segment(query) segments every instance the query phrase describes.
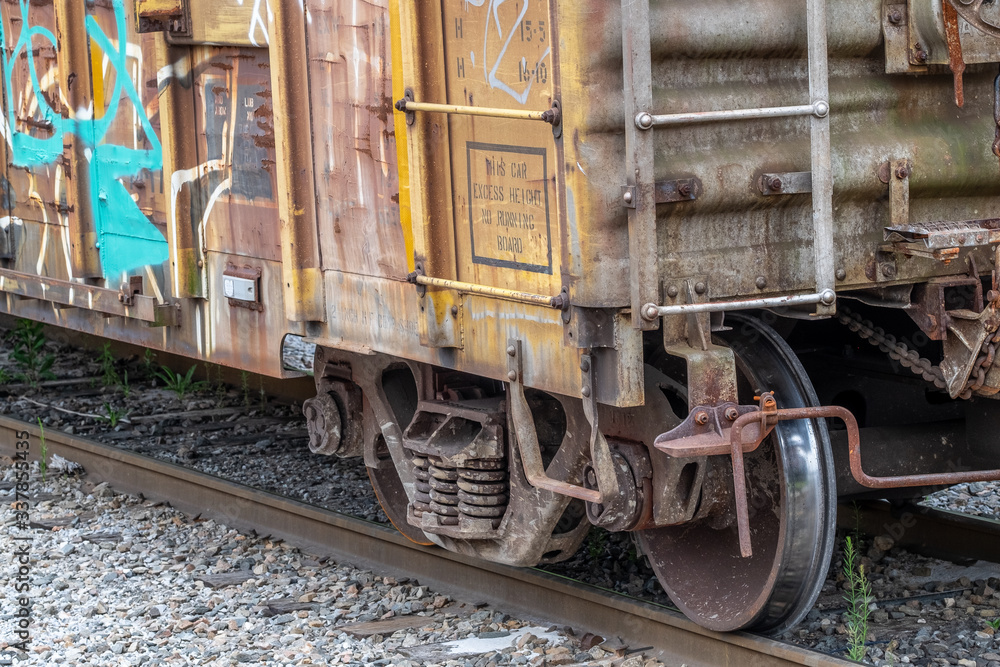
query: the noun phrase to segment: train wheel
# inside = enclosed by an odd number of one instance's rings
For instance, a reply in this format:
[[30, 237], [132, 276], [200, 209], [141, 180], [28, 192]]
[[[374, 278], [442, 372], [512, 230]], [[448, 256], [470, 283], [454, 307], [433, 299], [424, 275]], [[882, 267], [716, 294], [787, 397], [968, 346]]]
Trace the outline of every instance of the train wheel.
[[[741, 557], [732, 506], [720, 516], [679, 526], [640, 531], [639, 538], [656, 575], [671, 599], [690, 618], [710, 629], [724, 631], [747, 629], [777, 633], [796, 625], [812, 607], [824, 581], [832, 551], [835, 532], [836, 489], [827, 427], [822, 420], [782, 421], [757, 451], [745, 458], [753, 553], [749, 558]], [[818, 404], [812, 385], [791, 349], [775, 331], [756, 318], [731, 314], [725, 321], [734, 328], [720, 336], [735, 352], [741, 403], [750, 403], [756, 390], [774, 391], [780, 407], [804, 407]], [[722, 457], [713, 457], [712, 464], [732, 490], [732, 466]]]

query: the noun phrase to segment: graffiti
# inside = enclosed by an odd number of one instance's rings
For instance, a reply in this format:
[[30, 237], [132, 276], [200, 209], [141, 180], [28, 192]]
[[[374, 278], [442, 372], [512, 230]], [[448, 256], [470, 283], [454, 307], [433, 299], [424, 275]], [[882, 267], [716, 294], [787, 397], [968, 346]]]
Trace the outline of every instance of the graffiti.
[[[167, 241], [140, 209], [121, 179], [139, 176], [143, 170], [161, 170], [163, 165], [162, 146], [152, 126], [127, 68], [128, 44], [124, 0], [112, 0], [117, 32], [115, 41], [108, 37], [92, 15], [86, 17], [86, 33], [93, 47], [102, 50], [106, 62], [114, 71], [114, 88], [106, 97], [106, 113], [101, 115], [92, 108], [76, 110], [75, 117], [65, 117], [52, 109], [45, 94], [32, 54], [43, 41], [58, 51], [58, 39], [47, 28], [31, 25], [29, 18], [30, 0], [20, 0], [21, 31], [10, 53], [5, 50], [0, 57], [8, 106], [2, 129], [10, 150], [10, 161], [16, 167], [34, 168], [53, 164], [62, 158], [66, 140], [71, 137], [85, 146], [85, 154], [89, 162], [90, 198], [102, 271], [105, 277], [116, 277], [129, 270], [166, 261], [169, 255]], [[36, 99], [37, 113], [51, 129], [52, 135], [43, 139], [18, 130], [13, 87], [14, 64], [17, 58], [26, 58], [32, 90]], [[118, 115], [118, 110], [124, 96], [134, 107], [134, 117], [151, 146], [147, 149], [120, 145], [104, 141]], [[5, 26], [0, 25], [0, 39], [7, 43]]]
[[[248, 38], [252, 45], [256, 47], [265, 46], [269, 44], [268, 28], [268, 20], [273, 17], [268, 0], [254, 0], [254, 4], [251, 21], [248, 34]], [[237, 0], [240, 6], [243, 6], [246, 0]], [[258, 42], [258, 34], [261, 36], [262, 42]]]
[[[520, 92], [497, 73], [508, 55], [508, 51], [515, 36], [519, 35], [522, 42], [537, 39], [544, 43], [546, 37], [543, 22], [525, 21], [530, 5], [530, 0], [525, 0], [518, 12], [517, 16], [509, 26], [504, 26], [500, 16], [500, 7], [508, 0], [490, 0], [486, 9], [487, 19], [483, 37], [482, 56], [483, 73], [490, 87], [505, 92], [521, 104], [525, 104], [535, 81], [541, 80], [542, 72], [547, 81], [547, 67], [545, 62], [551, 52], [551, 47], [547, 47], [538, 59], [533, 68], [529, 69], [526, 58], [522, 57], [518, 67], [518, 83], [527, 83]], [[465, 0], [466, 4], [478, 8], [486, 5], [486, 0]], [[491, 45], [495, 52], [498, 47], [499, 51], [491, 54]], [[526, 37], [525, 25], [529, 26]], [[470, 53], [474, 63], [474, 54]], [[493, 41], [494, 29], [496, 37]], [[492, 58], [492, 66], [488, 65]]]

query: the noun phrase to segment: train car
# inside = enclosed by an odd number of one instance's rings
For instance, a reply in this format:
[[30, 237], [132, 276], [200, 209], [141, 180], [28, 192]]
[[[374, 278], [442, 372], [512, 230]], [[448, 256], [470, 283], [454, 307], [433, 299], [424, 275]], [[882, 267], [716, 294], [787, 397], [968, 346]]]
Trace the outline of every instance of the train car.
[[795, 626], [815, 602], [831, 558], [838, 496], [901, 497], [943, 484], [998, 478], [1000, 295], [996, 271], [1000, 232], [1000, 4], [974, 0], [431, 0], [98, 0], [12, 0], [2, 4], [3, 170], [0, 174], [0, 312], [282, 378], [281, 347], [290, 333], [316, 343], [316, 397], [304, 404], [313, 452], [362, 458], [388, 518], [410, 540], [523, 567], [568, 558], [592, 526], [634, 533], [665, 590], [685, 614], [709, 629], [779, 631]]

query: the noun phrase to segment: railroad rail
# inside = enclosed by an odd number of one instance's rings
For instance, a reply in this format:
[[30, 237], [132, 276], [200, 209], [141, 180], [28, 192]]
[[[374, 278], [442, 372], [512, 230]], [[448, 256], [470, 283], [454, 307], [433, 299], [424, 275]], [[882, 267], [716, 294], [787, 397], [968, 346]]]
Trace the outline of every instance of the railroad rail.
[[855, 504], [856, 512], [848, 505], [842, 505], [838, 517], [838, 525], [847, 530], [857, 530], [868, 535], [886, 535], [892, 538], [895, 545], [914, 553], [936, 558], [958, 562], [978, 560], [1000, 563], [1000, 521], [988, 517], [968, 515], [949, 510], [918, 505], [909, 502], [895, 505], [886, 501], [866, 500]]
[[[808, 665], [826, 667], [856, 664], [749, 633], [715, 633], [698, 626], [673, 610], [536, 570], [514, 568], [471, 559], [438, 548], [418, 546], [388, 527], [316, 507], [173, 464], [58, 431], [45, 431], [46, 450], [80, 464], [95, 482], [105, 481], [121, 492], [140, 493], [149, 500], [166, 501], [179, 510], [220, 521], [229, 526], [273, 536], [317, 554], [415, 578], [445, 593], [486, 602], [494, 606], [609, 637], [620, 637], [628, 646], [646, 648], [692, 667], [729, 665], [754, 666]], [[0, 453], [13, 455], [16, 431], [28, 431], [36, 444], [40, 436], [37, 426], [0, 416]]]

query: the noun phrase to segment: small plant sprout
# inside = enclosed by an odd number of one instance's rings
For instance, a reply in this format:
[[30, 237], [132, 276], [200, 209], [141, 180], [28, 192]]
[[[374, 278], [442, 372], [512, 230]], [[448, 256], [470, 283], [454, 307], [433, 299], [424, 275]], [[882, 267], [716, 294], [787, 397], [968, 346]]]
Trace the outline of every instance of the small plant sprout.
[[[226, 395], [228, 388], [223, 378], [223, 369], [222, 365], [215, 365], [216, 371], [216, 375], [215, 382], [213, 386], [216, 400], [221, 402]], [[210, 366], [206, 366], [207, 377], [210, 377], [211, 373]]]
[[243, 404], [245, 409], [249, 410], [250, 404], [250, 390], [249, 373], [244, 369], [241, 373], [241, 389], [243, 397]]
[[115, 367], [115, 358], [111, 351], [111, 343], [105, 343], [98, 360], [99, 360], [102, 376], [102, 384], [106, 387], [112, 387], [120, 384], [120, 378]]
[[151, 349], [147, 348], [144, 353], [142, 361], [143, 367], [148, 374], [152, 374], [154, 372], [153, 363], [156, 357], [156, 355]]
[[604, 553], [608, 543], [608, 533], [602, 529], [592, 529], [587, 538], [586, 548], [588, 557], [592, 560], [598, 560]]
[[990, 619], [984, 622], [995, 631], [1000, 630], [1000, 618]]
[[9, 384], [14, 377], [5, 369], [0, 367], [0, 385]]
[[844, 598], [847, 603], [846, 619], [848, 646], [847, 652], [850, 659], [859, 662], [863, 661], [867, 653], [866, 643], [868, 634], [869, 602], [871, 595], [871, 586], [863, 563], [860, 562], [860, 550], [859, 543], [848, 536], [845, 544], [843, 567], [846, 580]]
[[40, 381], [55, 379], [55, 375], [50, 370], [56, 357], [52, 354], [43, 354], [45, 340], [42, 330], [43, 326], [41, 323], [23, 319], [18, 321], [13, 334], [14, 350], [10, 355], [21, 371], [14, 377], [29, 384], [33, 387], [37, 387]]
[[40, 418], [36, 418], [40, 433], [40, 451], [39, 468], [43, 483], [46, 482], [48, 463], [48, 457], [47, 446], [44, 433], [44, 427]]
[[193, 365], [185, 374], [175, 373], [166, 366], [162, 366], [160, 370], [155, 371], [155, 376], [164, 382], [165, 388], [176, 393], [179, 399], [183, 399], [187, 394], [201, 389], [205, 386], [205, 381], [194, 381], [193, 376], [198, 365]]
[[127, 399], [129, 398], [131, 390], [129, 383], [128, 371], [124, 369], [120, 386], [123, 393], [124, 398]]
[[126, 420], [127, 414], [124, 409], [118, 409], [108, 403], [103, 404], [106, 415], [99, 415], [100, 418], [109, 423], [112, 429], [116, 428], [118, 424]]

